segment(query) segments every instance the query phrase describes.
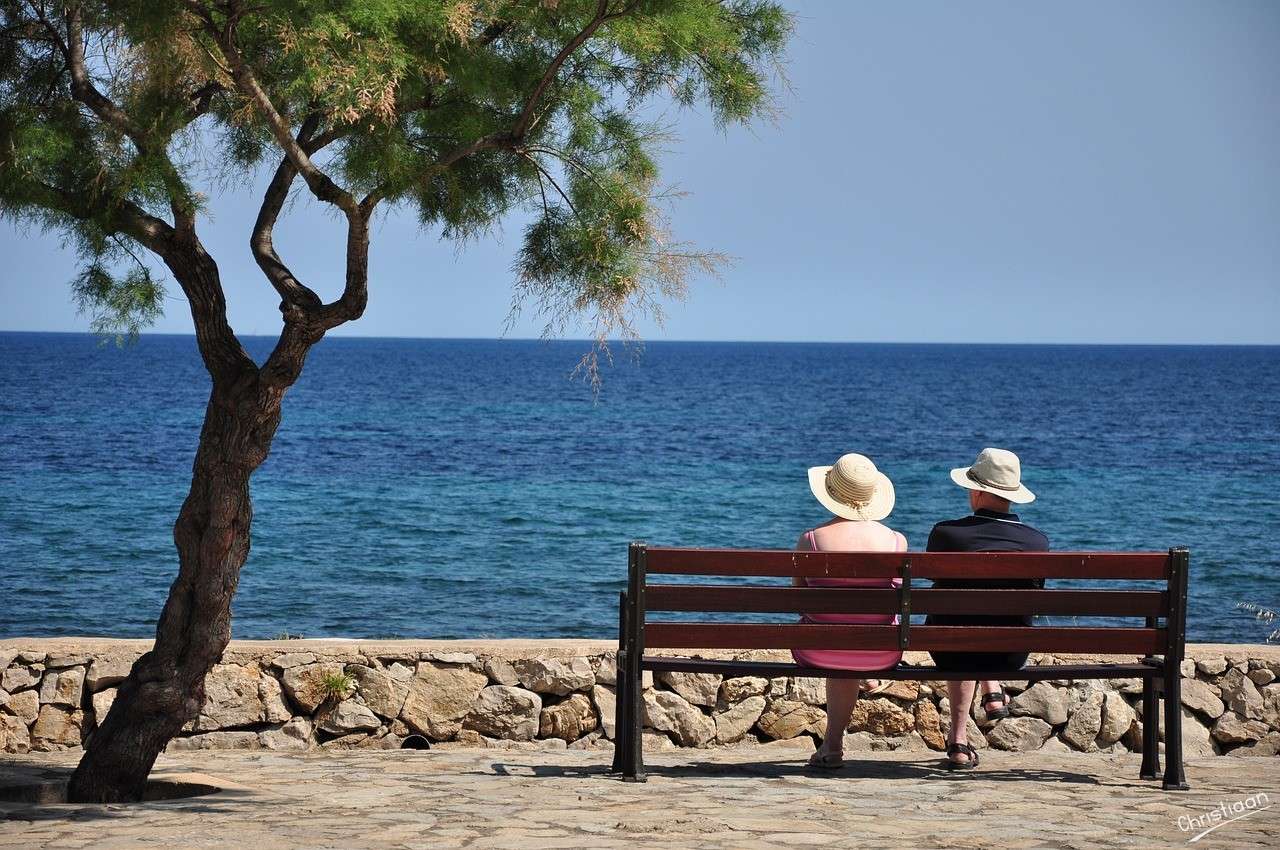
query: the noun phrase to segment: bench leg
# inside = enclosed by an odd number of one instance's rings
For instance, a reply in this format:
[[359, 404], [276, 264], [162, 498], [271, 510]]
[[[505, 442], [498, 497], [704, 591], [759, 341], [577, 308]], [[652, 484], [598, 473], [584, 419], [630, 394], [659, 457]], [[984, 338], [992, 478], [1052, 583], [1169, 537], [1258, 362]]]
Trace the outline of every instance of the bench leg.
[[642, 707], [643, 690], [642, 673], [639, 669], [628, 670], [626, 677], [627, 705], [625, 720], [627, 729], [625, 743], [620, 730], [617, 745], [624, 748], [622, 773], [624, 781], [639, 782], [646, 782], [642, 746], [643, 742], [642, 727], [643, 712]]
[[624, 735], [627, 728], [626, 709], [627, 705], [625, 667], [625, 652], [619, 651], [616, 656], [616, 666], [617, 674], [616, 678], [614, 750], [612, 765], [610, 769], [611, 773], [623, 773], [623, 745]]
[[1142, 708], [1143, 712], [1142, 749], [1142, 763], [1140, 771], [1140, 778], [1153, 781], [1159, 777], [1160, 769], [1159, 747], [1160, 705], [1154, 678], [1148, 677], [1143, 680]]
[[1166, 763], [1163, 781], [1163, 790], [1188, 790], [1190, 786], [1186, 783], [1183, 765], [1182, 748], [1181, 683], [1179, 665], [1166, 656], [1163, 694], [1165, 717], [1165, 751]]

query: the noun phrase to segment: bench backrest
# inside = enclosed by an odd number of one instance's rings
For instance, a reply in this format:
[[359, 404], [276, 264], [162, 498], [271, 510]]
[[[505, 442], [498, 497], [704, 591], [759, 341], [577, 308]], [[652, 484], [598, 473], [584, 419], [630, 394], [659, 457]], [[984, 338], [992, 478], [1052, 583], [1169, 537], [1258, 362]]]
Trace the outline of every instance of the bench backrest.
[[[1189, 551], [1105, 553], [1077, 552], [931, 553], [919, 552], [824, 552], [651, 547], [639, 542], [630, 545], [628, 584], [621, 606], [620, 637], [627, 652], [640, 654], [647, 649], [828, 649], [1157, 654], [1180, 659], [1184, 640]], [[1145, 626], [947, 626], [910, 624], [911, 614], [1029, 615], [1144, 618]], [[785, 622], [664, 622], [649, 619], [652, 612], [720, 612], [793, 614], [898, 614], [898, 625], [799, 624], [794, 616]], [[1155, 589], [939, 589], [912, 584], [920, 580], [957, 578], [1122, 581], [1156, 581]], [[652, 575], [748, 577], [900, 578], [899, 588], [759, 586], [723, 583], [671, 584], [650, 582]]]

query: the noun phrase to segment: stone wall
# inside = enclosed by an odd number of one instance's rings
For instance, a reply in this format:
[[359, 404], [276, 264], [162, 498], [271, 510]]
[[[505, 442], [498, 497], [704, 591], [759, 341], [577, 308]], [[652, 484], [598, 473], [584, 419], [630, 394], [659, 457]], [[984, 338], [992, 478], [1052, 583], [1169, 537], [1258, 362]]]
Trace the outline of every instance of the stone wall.
[[[423, 735], [435, 746], [483, 746], [505, 748], [611, 748], [613, 735], [616, 674], [612, 644], [604, 641], [366, 641], [234, 641], [207, 681], [204, 710], [169, 749], [222, 749], [398, 748], [408, 735]], [[0, 749], [8, 753], [80, 747], [110, 707], [118, 684], [149, 642], [99, 639], [15, 639], [0, 641]], [[824, 728], [825, 682], [807, 678], [722, 678], [709, 674], [645, 674], [646, 748], [740, 746], [822, 735]], [[1183, 666], [1184, 747], [1188, 757], [1222, 754], [1249, 756], [1276, 755], [1280, 741], [1280, 646], [1196, 645]], [[970, 739], [976, 747], [1093, 751], [1138, 750], [1141, 744], [1140, 680], [1119, 679], [1103, 681], [1008, 682], [1013, 716], [992, 724], [976, 704], [971, 712]], [[941, 750], [950, 720], [944, 683], [904, 681], [858, 703], [845, 743], [845, 750]], [[1035, 655], [1031, 663], [1127, 660], [1114, 657]], [[755, 652], [742, 657], [787, 660], [784, 653]], [[908, 662], [924, 663], [924, 655], [908, 653]], [[730, 653], [705, 652], [703, 657], [733, 657]]]

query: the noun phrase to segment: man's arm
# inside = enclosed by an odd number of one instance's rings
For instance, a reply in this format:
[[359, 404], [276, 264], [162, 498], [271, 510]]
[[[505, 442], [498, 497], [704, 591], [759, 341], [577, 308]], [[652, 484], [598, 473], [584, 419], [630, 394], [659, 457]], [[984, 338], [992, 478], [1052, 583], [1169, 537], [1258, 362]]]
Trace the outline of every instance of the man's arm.
[[954, 551], [948, 528], [942, 524], [938, 524], [933, 527], [930, 533], [926, 546], [926, 551]]

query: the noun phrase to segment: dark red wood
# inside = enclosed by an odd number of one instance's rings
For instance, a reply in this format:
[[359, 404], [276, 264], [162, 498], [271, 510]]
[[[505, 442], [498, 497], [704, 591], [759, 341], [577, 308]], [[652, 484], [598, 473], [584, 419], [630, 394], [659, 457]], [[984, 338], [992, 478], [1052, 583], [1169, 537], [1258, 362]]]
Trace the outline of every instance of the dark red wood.
[[914, 578], [1020, 578], [1163, 580], [1168, 578], [1169, 558], [1168, 553], [1037, 552], [963, 553], [809, 552], [780, 550], [704, 549], [659, 547], [647, 549], [649, 574], [858, 578], [897, 577], [903, 564], [909, 561]]
[[[717, 649], [864, 649], [885, 650], [898, 648], [898, 627], [890, 625], [761, 624], [751, 623], [650, 623], [645, 626], [646, 648]], [[1162, 629], [1127, 628], [986, 626], [913, 626], [910, 631], [910, 650], [1013, 652], [1027, 651], [1119, 653], [1147, 654], [1163, 650], [1167, 633]]]
[[[767, 678], [791, 676], [839, 678], [860, 678], [870, 675], [880, 679], [899, 680], [944, 680], [960, 681], [990, 678], [992, 670], [939, 670], [933, 666], [900, 666], [886, 670], [866, 672], [805, 667], [787, 662], [724, 660], [682, 657], [646, 656], [642, 660], [643, 669], [654, 671], [712, 673], [726, 676], [757, 676]], [[1050, 679], [1109, 679], [1132, 678], [1155, 679], [1163, 674], [1160, 664], [1120, 663], [1065, 665], [1038, 665], [1004, 671], [997, 678], [1032, 681]]]
[[[652, 611], [684, 611], [766, 613], [821, 613], [896, 614], [899, 610], [898, 590], [871, 588], [811, 588], [764, 586], [648, 584], [647, 610]], [[912, 589], [911, 612], [921, 614], [978, 614], [1072, 616], [1162, 616], [1168, 612], [1168, 594], [1162, 591], [1098, 590]]]

